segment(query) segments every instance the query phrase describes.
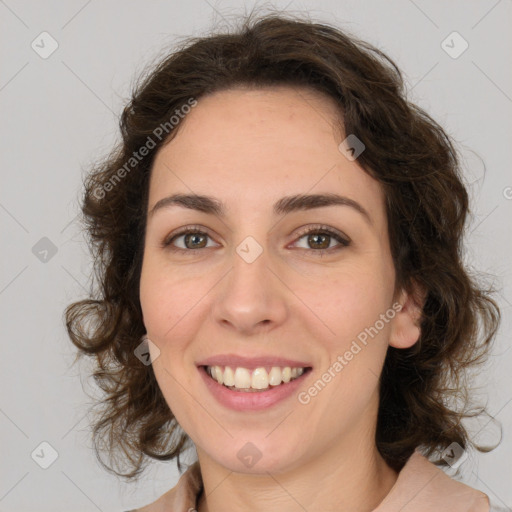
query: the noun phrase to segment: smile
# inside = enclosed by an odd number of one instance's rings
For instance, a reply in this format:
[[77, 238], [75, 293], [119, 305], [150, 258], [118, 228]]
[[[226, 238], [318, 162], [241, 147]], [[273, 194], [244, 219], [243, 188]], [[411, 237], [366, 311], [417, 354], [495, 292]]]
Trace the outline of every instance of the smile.
[[270, 367], [259, 367], [252, 370], [242, 367], [233, 368], [229, 366], [222, 367], [217, 365], [205, 367], [207, 373], [217, 382], [232, 390], [243, 391], [251, 391], [266, 390], [270, 387], [276, 387], [289, 382], [301, 376], [307, 369], [303, 367], [280, 367], [276, 366]]
[[[247, 368], [241, 367], [226, 367], [204, 366], [199, 366], [198, 369], [206, 388], [216, 401], [222, 406], [235, 411], [257, 411], [270, 408], [290, 397], [295, 393], [299, 392], [305, 380], [312, 371], [312, 367], [270, 367], [258, 367], [250, 372]], [[234, 382], [234, 385], [228, 386], [224, 380], [227, 368], [227, 382]], [[254, 378], [256, 385], [265, 386], [258, 389], [251, 386]], [[223, 380], [222, 385], [217, 379], [217, 371]], [[273, 385], [270, 381], [276, 382], [279, 377], [280, 383]], [[239, 384], [246, 387], [236, 387], [237, 378]], [[231, 372], [233, 380], [229, 381]], [[292, 370], [296, 376], [292, 377]], [[215, 377], [211, 376], [213, 371]]]

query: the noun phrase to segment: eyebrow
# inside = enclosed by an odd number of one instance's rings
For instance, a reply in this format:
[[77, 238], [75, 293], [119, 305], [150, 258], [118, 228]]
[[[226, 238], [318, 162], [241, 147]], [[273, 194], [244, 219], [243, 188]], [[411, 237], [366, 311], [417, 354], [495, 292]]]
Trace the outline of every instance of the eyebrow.
[[[361, 214], [365, 219], [367, 223], [372, 224], [372, 220], [367, 210], [356, 201], [347, 197], [332, 193], [326, 193], [324, 194], [301, 194], [282, 197], [274, 204], [273, 209], [274, 215], [284, 215], [296, 211], [302, 211], [331, 206], [347, 206], [352, 208]], [[211, 196], [191, 194], [174, 194], [167, 197], [160, 199], [151, 209], [148, 216], [151, 217], [158, 211], [176, 205], [186, 208], [225, 218], [226, 214], [226, 207], [222, 202]]]

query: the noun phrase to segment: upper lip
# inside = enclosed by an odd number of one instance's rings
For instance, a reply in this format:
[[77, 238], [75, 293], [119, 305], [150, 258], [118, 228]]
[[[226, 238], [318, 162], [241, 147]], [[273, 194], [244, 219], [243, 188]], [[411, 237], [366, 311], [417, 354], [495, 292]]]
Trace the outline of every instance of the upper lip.
[[312, 365], [308, 362], [301, 361], [275, 356], [268, 356], [252, 357], [240, 356], [233, 354], [221, 354], [219, 355], [211, 356], [196, 363], [197, 366], [220, 366], [241, 367], [249, 369], [254, 369], [260, 367], [270, 367], [274, 366], [279, 367], [301, 367], [306, 368]]

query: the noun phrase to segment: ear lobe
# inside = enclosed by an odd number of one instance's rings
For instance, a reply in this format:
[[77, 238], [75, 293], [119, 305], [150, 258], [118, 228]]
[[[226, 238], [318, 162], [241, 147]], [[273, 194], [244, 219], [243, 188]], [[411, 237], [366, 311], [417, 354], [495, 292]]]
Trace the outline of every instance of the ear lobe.
[[391, 323], [391, 330], [389, 344], [394, 347], [402, 349], [411, 347], [417, 342], [421, 334], [420, 326], [422, 315], [422, 311], [426, 296], [426, 292], [417, 283], [413, 283], [413, 293], [408, 293], [403, 288], [397, 301], [402, 307], [396, 314]]

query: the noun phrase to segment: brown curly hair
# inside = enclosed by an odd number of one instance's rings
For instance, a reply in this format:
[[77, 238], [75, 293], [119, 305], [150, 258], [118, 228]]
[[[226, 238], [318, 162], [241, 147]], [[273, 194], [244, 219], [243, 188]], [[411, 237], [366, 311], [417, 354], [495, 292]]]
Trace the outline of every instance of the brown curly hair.
[[[464, 265], [462, 239], [469, 209], [468, 198], [456, 150], [449, 136], [427, 113], [407, 100], [403, 77], [395, 63], [377, 48], [329, 25], [294, 16], [273, 13], [256, 19], [247, 15], [236, 30], [189, 38], [141, 76], [120, 119], [121, 143], [85, 176], [82, 210], [95, 265], [96, 286], [92, 283], [89, 298], [68, 305], [65, 314], [69, 336], [79, 350], [77, 357], [87, 355], [95, 357], [94, 379], [105, 394], [92, 431], [97, 457], [107, 470], [131, 480], [139, 476], [151, 458], [161, 460], [179, 459], [190, 440], [175, 419], [160, 390], [151, 365], [142, 364], [134, 352], [145, 332], [138, 294], [144, 244], [149, 180], [153, 161], [158, 150], [180, 131], [180, 123], [165, 137], [157, 137], [155, 129], [169, 121], [170, 117], [192, 98], [198, 100], [208, 94], [240, 85], [259, 87], [286, 85], [312, 88], [334, 99], [339, 106], [344, 133], [357, 135], [367, 148], [358, 158], [358, 164], [384, 187], [391, 248], [397, 276], [396, 286], [411, 292], [414, 281], [426, 290], [420, 339], [408, 350], [389, 347], [380, 379], [380, 402], [375, 444], [387, 464], [399, 472], [416, 447], [429, 456], [456, 442], [463, 448], [473, 444], [460, 420], [478, 413], [470, 413], [466, 370], [485, 361], [498, 328], [501, 313], [491, 294]], [[151, 140], [154, 147], [142, 158], [137, 152]], [[102, 462], [101, 451], [109, 454], [109, 463]], [[446, 464], [443, 458], [433, 461], [440, 466]], [[127, 471], [122, 472], [120, 463], [128, 463]], [[476, 446], [480, 452], [494, 448]], [[462, 398], [461, 403], [449, 402]]]

